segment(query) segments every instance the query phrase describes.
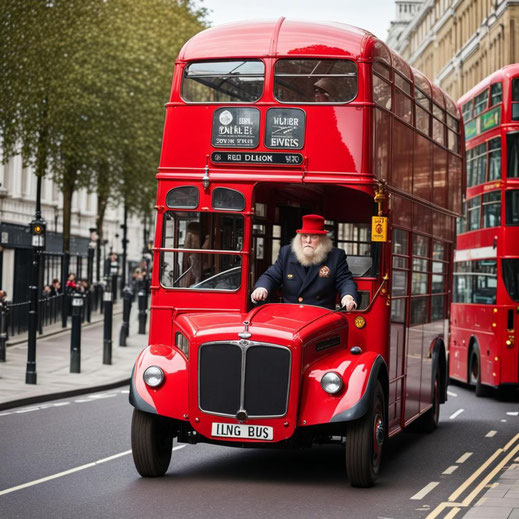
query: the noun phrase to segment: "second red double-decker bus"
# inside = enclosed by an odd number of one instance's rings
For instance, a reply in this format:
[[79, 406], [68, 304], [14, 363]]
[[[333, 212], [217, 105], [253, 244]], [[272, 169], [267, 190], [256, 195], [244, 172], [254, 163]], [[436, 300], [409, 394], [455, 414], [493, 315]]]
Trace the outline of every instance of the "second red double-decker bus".
[[483, 395], [489, 386], [496, 388], [519, 385], [519, 345], [516, 340], [519, 309], [519, 63], [497, 71], [482, 81], [459, 100], [465, 122], [467, 182], [466, 217], [460, 220], [455, 257], [454, 294], [451, 318], [451, 333], [449, 367], [450, 377], [474, 385], [478, 396]]
[[[208, 29], [186, 43], [176, 62], [158, 175], [157, 214], [149, 346], [139, 355], [132, 377], [130, 400], [135, 408], [132, 423], [132, 450], [137, 469], [142, 476], [159, 476], [169, 468], [173, 438], [180, 442], [204, 442], [243, 447], [287, 447], [345, 440], [347, 473], [352, 486], [371, 486], [378, 472], [384, 441], [419, 419], [425, 430], [433, 430], [438, 422], [440, 403], [445, 401], [447, 377], [446, 347], [455, 218], [461, 211], [463, 134], [455, 103], [372, 34], [347, 25], [280, 21], [239, 23]], [[357, 310], [350, 313], [306, 304], [302, 296], [296, 304], [281, 303], [276, 295], [264, 306], [253, 307], [250, 296], [256, 279], [275, 261], [280, 247], [289, 243], [306, 213], [322, 214], [335, 245], [345, 250], [360, 293]], [[319, 274], [314, 266], [308, 270], [308, 283]]]

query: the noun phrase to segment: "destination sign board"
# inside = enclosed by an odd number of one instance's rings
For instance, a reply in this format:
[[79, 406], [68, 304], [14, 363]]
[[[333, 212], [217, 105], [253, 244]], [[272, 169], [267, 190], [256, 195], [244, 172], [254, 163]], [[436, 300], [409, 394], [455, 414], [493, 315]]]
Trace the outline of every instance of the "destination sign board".
[[267, 111], [266, 118], [265, 141], [265, 147], [272, 149], [302, 149], [304, 145], [305, 127], [305, 113], [302, 109], [288, 108], [271, 108]]
[[298, 153], [252, 152], [213, 152], [211, 155], [211, 162], [216, 163], [241, 164], [258, 164], [265, 165], [288, 166], [297, 166], [302, 164], [303, 160], [303, 156]]
[[216, 109], [213, 115], [212, 138], [212, 147], [243, 148], [254, 148], [258, 146], [259, 142], [260, 118], [260, 114], [259, 110], [255, 108], [233, 107], [227, 107]]

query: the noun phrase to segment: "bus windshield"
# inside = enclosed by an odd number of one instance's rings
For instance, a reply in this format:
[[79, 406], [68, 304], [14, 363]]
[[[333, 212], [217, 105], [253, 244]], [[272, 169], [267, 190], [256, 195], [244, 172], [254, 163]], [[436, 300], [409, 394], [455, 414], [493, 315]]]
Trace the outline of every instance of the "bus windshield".
[[167, 211], [164, 216], [162, 247], [161, 255], [160, 268], [160, 282], [166, 288], [187, 288], [205, 290], [236, 290], [240, 289], [241, 271], [241, 257], [239, 253], [243, 247], [244, 217], [238, 214]]

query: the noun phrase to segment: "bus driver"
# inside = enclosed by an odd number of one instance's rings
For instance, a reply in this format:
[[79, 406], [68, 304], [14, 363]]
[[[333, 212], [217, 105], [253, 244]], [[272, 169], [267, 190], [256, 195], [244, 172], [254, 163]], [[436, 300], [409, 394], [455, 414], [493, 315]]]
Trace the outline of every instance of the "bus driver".
[[345, 252], [341, 249], [333, 247], [332, 242], [324, 227], [325, 219], [320, 215], [305, 215], [303, 219], [303, 227], [299, 229], [291, 244], [282, 247], [275, 264], [269, 267], [256, 283], [255, 288], [251, 295], [253, 303], [266, 300], [270, 292], [282, 286], [283, 300], [288, 303], [302, 303], [321, 306], [334, 310], [337, 291], [340, 295], [341, 304], [347, 312], [356, 308], [357, 288], [351, 272], [348, 267]]

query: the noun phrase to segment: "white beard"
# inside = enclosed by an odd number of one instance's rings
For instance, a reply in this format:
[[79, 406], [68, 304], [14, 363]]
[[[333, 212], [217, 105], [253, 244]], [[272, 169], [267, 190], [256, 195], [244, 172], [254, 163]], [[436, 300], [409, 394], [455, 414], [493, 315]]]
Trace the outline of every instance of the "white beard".
[[332, 240], [326, 235], [322, 235], [316, 248], [309, 254], [304, 252], [300, 234], [297, 234], [292, 241], [291, 249], [299, 263], [303, 266], [307, 267], [321, 264], [325, 261], [333, 246]]

